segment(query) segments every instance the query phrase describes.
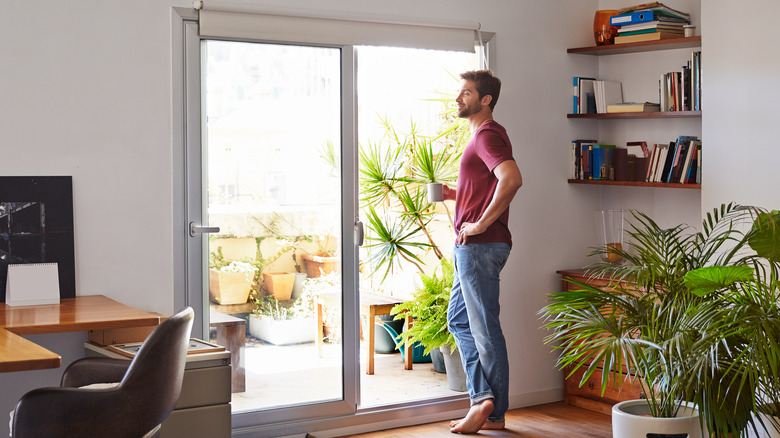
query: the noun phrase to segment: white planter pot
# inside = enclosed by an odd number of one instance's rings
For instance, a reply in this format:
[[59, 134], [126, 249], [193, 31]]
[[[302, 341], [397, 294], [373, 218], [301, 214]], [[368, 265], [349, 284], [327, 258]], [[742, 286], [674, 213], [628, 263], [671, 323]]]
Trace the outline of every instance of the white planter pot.
[[249, 331], [251, 335], [255, 337], [275, 345], [286, 345], [311, 342], [315, 341], [317, 330], [316, 318], [305, 318], [285, 320], [277, 320], [267, 317], [259, 317], [255, 315], [250, 315], [249, 324]]
[[758, 416], [768, 430], [763, 430], [758, 418], [754, 418], [754, 422], [759, 429], [758, 434], [750, 427], [747, 428], [746, 435], [749, 438], [780, 438], [780, 432], [777, 431], [774, 426], [776, 424], [780, 424], [780, 418], [771, 416], [761, 413], [753, 414]]
[[658, 418], [650, 416], [646, 400], [631, 400], [615, 404], [612, 409], [612, 420], [613, 438], [628, 438], [645, 437], [649, 434], [687, 434], [687, 438], [701, 438], [710, 434], [706, 433], [703, 435], [699, 420], [698, 410], [686, 406], [681, 407], [676, 418]]
[[465, 370], [464, 370], [459, 352], [456, 348], [452, 351], [447, 347], [441, 347], [440, 350], [444, 360], [445, 368], [448, 384], [448, 388], [454, 391], [463, 392], [467, 391]]

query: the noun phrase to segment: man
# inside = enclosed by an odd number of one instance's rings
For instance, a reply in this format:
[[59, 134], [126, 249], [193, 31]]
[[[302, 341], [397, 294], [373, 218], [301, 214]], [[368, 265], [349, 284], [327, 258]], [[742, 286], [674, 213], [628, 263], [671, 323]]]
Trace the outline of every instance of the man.
[[499, 274], [508, 257], [512, 242], [508, 224], [508, 208], [522, 182], [522, 176], [513, 157], [511, 144], [503, 127], [493, 120], [492, 112], [499, 96], [501, 81], [488, 70], [461, 73], [462, 84], [457, 98], [458, 116], [468, 120], [471, 130], [471, 137], [462, 155], [458, 182], [455, 190], [444, 186], [444, 199], [455, 200], [455, 226], [457, 235], [453, 254], [455, 274], [448, 312], [448, 327], [455, 337], [466, 374], [471, 407], [465, 418], [451, 422], [451, 433], [475, 433], [483, 429], [503, 429], [505, 425], [504, 415], [508, 408], [508, 362], [506, 345], [499, 321]]

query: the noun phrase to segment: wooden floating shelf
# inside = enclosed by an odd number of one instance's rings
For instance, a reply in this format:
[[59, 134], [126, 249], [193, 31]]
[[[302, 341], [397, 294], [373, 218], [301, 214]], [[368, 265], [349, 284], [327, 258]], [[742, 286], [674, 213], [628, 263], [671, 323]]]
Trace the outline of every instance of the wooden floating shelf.
[[567, 118], [578, 119], [641, 119], [664, 118], [692, 118], [701, 117], [702, 113], [701, 111], [665, 111], [661, 112], [631, 112], [609, 113], [598, 113], [576, 114], [567, 114]]
[[692, 189], [701, 190], [701, 184], [689, 184], [671, 183], [649, 182], [625, 181], [595, 180], [568, 179], [569, 184], [595, 185], [618, 186], [647, 187], [665, 188], [686, 189]]
[[601, 56], [628, 53], [634, 53], [663, 50], [667, 50], [697, 47], [701, 47], [701, 36], [694, 36], [654, 41], [650, 41], [599, 46], [593, 46], [567, 49], [567, 53]]

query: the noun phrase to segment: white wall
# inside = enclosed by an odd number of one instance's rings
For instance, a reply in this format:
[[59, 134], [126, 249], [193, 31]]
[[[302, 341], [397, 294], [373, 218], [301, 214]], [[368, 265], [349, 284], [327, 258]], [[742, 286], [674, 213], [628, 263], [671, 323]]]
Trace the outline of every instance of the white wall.
[[[189, 7], [189, 0], [138, 0], [132, 3], [97, 0], [81, 0], [64, 7], [50, 0], [31, 2], [3, 1], [0, 19], [0, 81], [2, 88], [0, 103], [0, 173], [4, 175], [73, 175], [74, 183], [77, 285], [78, 294], [100, 293], [148, 311], [173, 312], [171, 93], [171, 6]], [[590, 69], [597, 75], [597, 61], [566, 54], [566, 48], [592, 45], [591, 24], [595, 9], [611, 7], [614, 2], [573, 0], [545, 1], [495, 0], [489, 3], [462, 0], [396, 1], [391, 4], [375, 1], [349, 0], [327, 5], [329, 14], [434, 21], [482, 22], [483, 29], [496, 33], [496, 72], [505, 84], [494, 116], [507, 127], [525, 183], [510, 209], [515, 245], [503, 278], [503, 324], [510, 350], [512, 407], [540, 403], [560, 398], [561, 381], [548, 346], [543, 345], [537, 310], [544, 305], [546, 294], [560, 286], [555, 270], [584, 265], [587, 247], [594, 243], [591, 210], [635, 198], [635, 192], [605, 194], [566, 184], [569, 141], [593, 130], [565, 117], [570, 108], [571, 77]], [[769, 107], [780, 91], [768, 86], [779, 65], [774, 44], [779, 38], [769, 17], [777, 15], [779, 7], [768, 1], [760, 2], [764, 23], [746, 28], [767, 35], [760, 38], [733, 24], [756, 19], [755, 9], [734, 8], [723, 0], [712, 0], [701, 7], [702, 19], [713, 32], [705, 37], [705, 109], [703, 136], [708, 143], [703, 206], [734, 200], [771, 206], [776, 200], [769, 187], [778, 177], [770, 173], [771, 159], [734, 160], [733, 148], [759, 156], [771, 156], [774, 113]], [[58, 383], [56, 370], [0, 374], [0, 412], [8, 411], [26, 389]], [[699, 202], [698, 195], [658, 193], [644, 196], [655, 211], [673, 215], [674, 208]], [[66, 363], [78, 356], [84, 333], [47, 335], [46, 345], [63, 355]], [[312, 0], [253, 1], [263, 7], [322, 10], [326, 4]], [[697, 10], [698, 1], [683, 0], [669, 6]], [[742, 84], [729, 92], [728, 83], [737, 80]], [[619, 0], [618, 6], [634, 4]]]
[[707, 148], [702, 160], [707, 172], [703, 172], [702, 208], [705, 213], [717, 206], [731, 201], [780, 210], [780, 173], [778, 169], [778, 137], [780, 90], [780, 52], [777, 48], [780, 32], [776, 19], [780, 12], [780, 3], [769, 1], [748, 1], [735, 8], [733, 3], [721, 0], [702, 1], [702, 19], [711, 31], [703, 39], [704, 70], [702, 84], [706, 93], [703, 97], [703, 128], [705, 132]]

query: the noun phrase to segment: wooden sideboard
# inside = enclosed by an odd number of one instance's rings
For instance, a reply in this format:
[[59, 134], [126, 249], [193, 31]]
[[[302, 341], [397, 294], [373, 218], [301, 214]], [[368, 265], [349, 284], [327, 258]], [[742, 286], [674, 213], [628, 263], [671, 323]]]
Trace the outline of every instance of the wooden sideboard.
[[[619, 402], [644, 398], [640, 385], [636, 382], [624, 381], [620, 390], [610, 381], [602, 395], [601, 383], [603, 371], [600, 367], [584, 384], [580, 385], [581, 380], [586, 371], [587, 367], [580, 367], [570, 378], [565, 378], [570, 373], [570, 369], [564, 369], [564, 401], [567, 404], [609, 415], [613, 405]], [[570, 280], [597, 287], [608, 287], [615, 284], [615, 280], [605, 277], [588, 276], [585, 269], [557, 270], [562, 277], [562, 290], [578, 290], [579, 286], [572, 284]]]

